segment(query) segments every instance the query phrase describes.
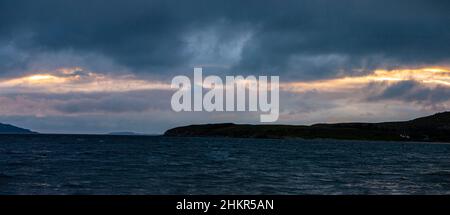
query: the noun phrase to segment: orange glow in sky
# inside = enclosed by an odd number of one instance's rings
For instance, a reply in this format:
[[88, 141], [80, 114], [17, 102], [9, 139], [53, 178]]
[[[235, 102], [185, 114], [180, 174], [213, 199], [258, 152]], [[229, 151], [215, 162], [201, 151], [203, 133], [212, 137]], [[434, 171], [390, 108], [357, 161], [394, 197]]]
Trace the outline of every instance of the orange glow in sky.
[[442, 85], [450, 87], [450, 69], [438, 67], [429, 67], [431, 68], [407, 69], [383, 70], [376, 70], [371, 74], [363, 76], [355, 76], [332, 79], [324, 80], [300, 82], [295, 82], [285, 83], [280, 86], [283, 89], [287, 91], [298, 92], [302, 92], [310, 90], [331, 91], [338, 91], [349, 90], [361, 87], [374, 82], [382, 82], [393, 83], [401, 81], [416, 81], [425, 85], [433, 86]]
[[138, 90], [161, 89], [170, 89], [170, 84], [165, 84], [161, 82], [154, 81], [142, 80], [130, 75], [114, 76], [109, 76], [98, 73], [86, 72], [76, 66], [75, 68], [63, 68], [51, 72], [41, 73], [26, 76], [12, 79], [0, 80], [0, 89], [20, 89], [21, 92], [25, 91], [57, 93], [76, 92], [118, 92]]
[[[34, 74], [16, 78], [0, 80], [0, 89], [10, 89], [19, 88], [22, 90], [36, 91], [54, 93], [77, 92], [117, 92], [137, 90], [149, 90], [154, 89], [171, 90], [169, 83], [139, 79], [133, 76], [110, 76], [99, 73], [87, 72], [77, 66], [73, 68], [63, 68], [53, 71], [45, 71]], [[280, 90], [291, 92], [303, 92], [311, 90], [315, 90], [327, 92], [337, 92], [357, 89], [366, 86], [371, 83], [395, 83], [401, 81], [416, 81], [420, 83], [431, 87], [440, 85], [450, 87], [450, 69], [442, 67], [428, 67], [426, 68], [406, 69], [384, 70], [376, 70], [370, 74], [362, 76], [351, 76], [339, 78], [322, 80], [298, 82], [288, 82], [280, 83]]]

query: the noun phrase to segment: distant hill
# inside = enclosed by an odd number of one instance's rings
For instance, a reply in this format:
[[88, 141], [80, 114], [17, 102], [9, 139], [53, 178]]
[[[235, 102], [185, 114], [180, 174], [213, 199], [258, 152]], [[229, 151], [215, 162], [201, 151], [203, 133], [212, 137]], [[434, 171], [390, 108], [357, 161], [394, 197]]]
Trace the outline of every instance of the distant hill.
[[107, 134], [109, 135], [146, 135], [144, 134], [132, 132], [124, 131], [122, 132], [111, 132]]
[[415, 119], [408, 121], [375, 123], [353, 123], [317, 124], [309, 126], [293, 125], [255, 125], [227, 123], [223, 124], [215, 124], [193, 125], [174, 128], [165, 132], [164, 136], [191, 137], [227, 137], [250, 138], [304, 138], [308, 139], [315, 138], [345, 139], [354, 140], [381, 140], [404, 141], [422, 141], [445, 142], [450, 142], [450, 112], [444, 112], [429, 116]]
[[0, 134], [30, 134], [37, 133], [30, 130], [22, 128], [7, 124], [4, 124], [0, 123]]

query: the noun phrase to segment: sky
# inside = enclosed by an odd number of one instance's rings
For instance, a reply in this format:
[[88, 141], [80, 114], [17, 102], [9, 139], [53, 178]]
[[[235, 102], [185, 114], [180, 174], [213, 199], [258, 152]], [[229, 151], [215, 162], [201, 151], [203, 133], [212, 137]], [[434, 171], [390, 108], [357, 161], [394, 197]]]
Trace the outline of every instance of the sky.
[[45, 133], [103, 133], [119, 131], [159, 134], [172, 127], [191, 124], [229, 122], [259, 124], [259, 112], [173, 112], [169, 104], [174, 90], [169, 87], [172, 79], [176, 75], [192, 76], [194, 67], [202, 67], [204, 75], [276, 75], [280, 77], [280, 117], [276, 124], [312, 124], [320, 122], [372, 122], [406, 120], [439, 112], [450, 110], [450, 2], [433, 0], [398, 0], [394, 1], [376, 0], [348, 0], [332, 1], [315, 0], [251, 1], [218, 0], [163, 1], [141, 0], [125, 1], [107, 0], [73, 1], [67, 0], [16, 1], [0, 0], [0, 122], [12, 124]]

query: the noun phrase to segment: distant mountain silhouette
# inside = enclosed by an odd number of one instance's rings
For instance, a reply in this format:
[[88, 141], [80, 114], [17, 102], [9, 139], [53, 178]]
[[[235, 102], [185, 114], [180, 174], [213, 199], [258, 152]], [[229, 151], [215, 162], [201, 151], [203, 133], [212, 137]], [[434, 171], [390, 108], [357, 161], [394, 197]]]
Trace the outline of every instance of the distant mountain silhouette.
[[309, 126], [293, 125], [255, 125], [227, 123], [223, 124], [215, 124], [193, 125], [174, 128], [165, 132], [164, 136], [175, 136], [180, 137], [184, 136], [191, 137], [226, 137], [249, 138], [319, 138], [365, 140], [381, 140], [404, 141], [421, 141], [444, 142], [450, 142], [450, 112], [443, 112], [428, 116], [408, 121], [373, 123], [353, 123], [317, 124]]
[[4, 124], [0, 123], [0, 134], [30, 134], [37, 133], [30, 130], [22, 128], [7, 124]]
[[126, 131], [123, 131], [119, 132], [111, 132], [107, 134], [109, 135], [146, 135], [144, 134], [138, 133]]

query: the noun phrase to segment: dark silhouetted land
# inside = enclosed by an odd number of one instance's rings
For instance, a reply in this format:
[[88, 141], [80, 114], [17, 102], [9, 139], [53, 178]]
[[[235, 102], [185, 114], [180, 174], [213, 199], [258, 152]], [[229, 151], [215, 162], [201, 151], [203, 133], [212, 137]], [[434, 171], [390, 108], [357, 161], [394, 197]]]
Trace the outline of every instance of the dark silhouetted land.
[[128, 131], [122, 131], [118, 132], [111, 132], [106, 135], [119, 135], [128, 136], [132, 136], [147, 135], [145, 134], [137, 133]]
[[187, 137], [225, 137], [248, 138], [303, 138], [307, 139], [320, 138], [358, 140], [375, 140], [398, 141], [418, 141], [441, 142], [450, 142], [450, 112], [442, 112], [430, 116], [414, 119], [409, 121], [370, 123], [355, 123], [315, 124], [310, 126], [294, 125], [259, 125], [237, 124], [230, 123], [220, 124], [191, 125], [182, 127], [173, 128], [165, 132], [164, 136]]
[[0, 123], [0, 134], [33, 134], [37, 133], [30, 130], [22, 128], [7, 124], [4, 124]]

